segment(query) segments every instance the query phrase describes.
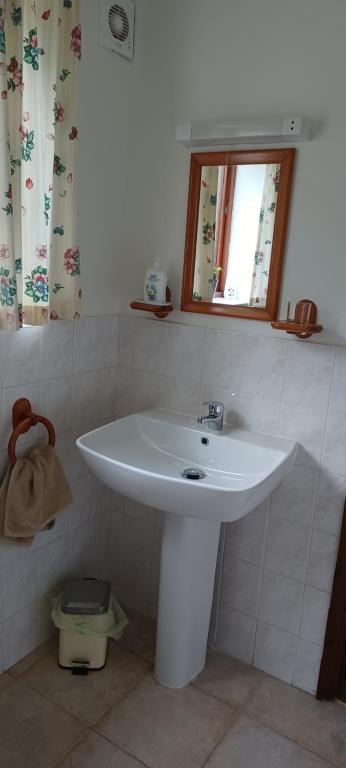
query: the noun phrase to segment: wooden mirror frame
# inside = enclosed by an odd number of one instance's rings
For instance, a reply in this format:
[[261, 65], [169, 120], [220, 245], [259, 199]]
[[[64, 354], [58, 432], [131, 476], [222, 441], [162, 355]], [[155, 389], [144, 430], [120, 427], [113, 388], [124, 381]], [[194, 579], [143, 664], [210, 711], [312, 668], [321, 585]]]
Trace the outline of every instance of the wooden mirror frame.
[[[187, 215], [181, 310], [191, 312], [223, 316], [230, 316], [258, 320], [270, 321], [276, 319], [280, 295], [282, 269], [294, 164], [295, 148], [286, 149], [249, 150], [197, 153], [191, 154]], [[231, 165], [264, 164], [268, 163], [281, 163], [280, 178], [268, 286], [267, 303], [265, 308], [242, 306], [212, 302], [192, 300], [194, 280], [196, 247], [199, 207], [202, 166], [224, 166]]]

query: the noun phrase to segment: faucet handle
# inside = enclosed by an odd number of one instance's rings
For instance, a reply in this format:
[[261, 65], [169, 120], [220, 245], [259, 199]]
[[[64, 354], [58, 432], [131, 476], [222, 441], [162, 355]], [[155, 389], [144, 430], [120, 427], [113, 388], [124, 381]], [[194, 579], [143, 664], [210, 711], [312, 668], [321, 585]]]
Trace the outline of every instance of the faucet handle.
[[215, 414], [216, 415], [222, 415], [224, 411], [224, 405], [222, 402], [216, 401], [207, 401], [202, 404], [208, 406], [209, 406], [209, 414], [211, 415]]

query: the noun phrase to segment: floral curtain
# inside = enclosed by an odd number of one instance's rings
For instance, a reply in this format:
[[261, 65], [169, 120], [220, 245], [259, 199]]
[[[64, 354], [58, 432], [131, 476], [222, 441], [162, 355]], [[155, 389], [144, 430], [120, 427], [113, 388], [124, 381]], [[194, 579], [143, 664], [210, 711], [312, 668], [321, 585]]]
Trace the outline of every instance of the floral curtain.
[[265, 307], [267, 300], [268, 282], [276, 211], [280, 174], [280, 164], [268, 164], [266, 170], [264, 182], [262, 203], [260, 212], [258, 236], [255, 253], [254, 265], [250, 296], [250, 306], [254, 306]]
[[81, 48], [81, 31], [79, 21], [79, 0], [0, 0], [0, 278], [0, 329], [17, 329], [23, 324], [41, 325], [52, 319], [70, 319], [78, 317], [81, 294], [79, 250], [76, 235], [76, 147], [78, 143], [77, 112], [77, 81]]
[[217, 199], [219, 168], [216, 166], [203, 166], [202, 171], [200, 197], [197, 233], [195, 267], [193, 295], [193, 300], [199, 300], [212, 301], [214, 292], [216, 223]]

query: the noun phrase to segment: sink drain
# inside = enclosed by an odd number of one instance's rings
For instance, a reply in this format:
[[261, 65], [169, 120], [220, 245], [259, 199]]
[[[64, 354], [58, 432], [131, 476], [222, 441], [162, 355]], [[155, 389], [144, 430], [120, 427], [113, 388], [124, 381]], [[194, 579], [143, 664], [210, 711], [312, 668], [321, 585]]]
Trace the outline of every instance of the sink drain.
[[187, 468], [182, 472], [182, 476], [186, 479], [194, 480], [198, 480], [202, 479], [206, 477], [206, 475], [201, 469], [195, 468]]

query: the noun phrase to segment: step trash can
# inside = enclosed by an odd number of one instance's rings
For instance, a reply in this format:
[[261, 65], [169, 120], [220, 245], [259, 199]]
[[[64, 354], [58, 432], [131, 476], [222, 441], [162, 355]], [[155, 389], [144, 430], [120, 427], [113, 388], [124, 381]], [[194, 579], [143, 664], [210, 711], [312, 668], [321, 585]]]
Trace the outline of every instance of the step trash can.
[[67, 582], [63, 592], [53, 599], [51, 616], [54, 624], [59, 630], [59, 665], [64, 668], [70, 668], [74, 674], [86, 674], [90, 670], [101, 670], [105, 664], [107, 649], [108, 637], [119, 639], [128, 621], [121, 607], [112, 594], [110, 582], [91, 578], [82, 578]]

